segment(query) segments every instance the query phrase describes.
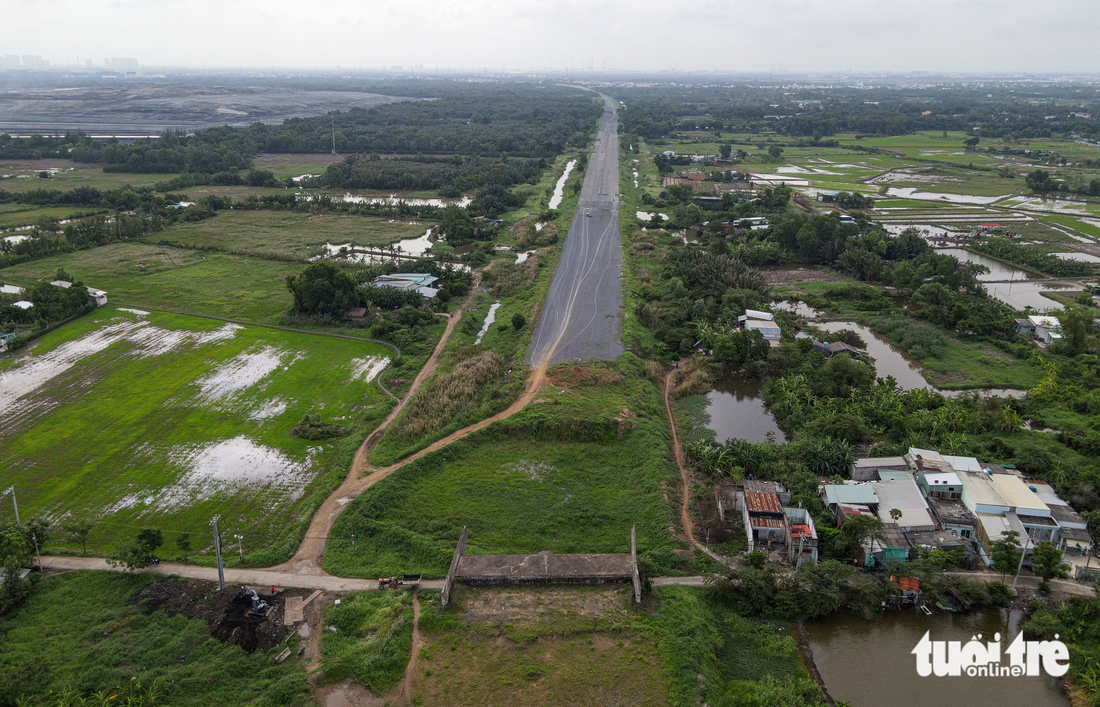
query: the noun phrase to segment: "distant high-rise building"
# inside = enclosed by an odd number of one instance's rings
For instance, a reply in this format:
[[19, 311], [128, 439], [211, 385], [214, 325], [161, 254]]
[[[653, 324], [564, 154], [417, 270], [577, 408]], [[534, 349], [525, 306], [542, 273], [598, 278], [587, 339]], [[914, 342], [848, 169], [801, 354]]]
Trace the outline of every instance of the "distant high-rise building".
[[15, 69], [20, 68], [21, 64], [19, 56], [15, 55], [6, 55], [0, 59], [0, 69]]
[[42, 59], [40, 55], [24, 55], [20, 58], [22, 59], [22, 68], [29, 69], [43, 69], [48, 68], [49, 62]]
[[137, 71], [139, 67], [139, 63], [137, 59], [133, 58], [117, 57], [112, 58], [106, 58], [104, 61], [105, 68], [121, 71]]
[[86, 63], [86, 67], [89, 68], [94, 68], [94, 65], [92, 60], [87, 58]]

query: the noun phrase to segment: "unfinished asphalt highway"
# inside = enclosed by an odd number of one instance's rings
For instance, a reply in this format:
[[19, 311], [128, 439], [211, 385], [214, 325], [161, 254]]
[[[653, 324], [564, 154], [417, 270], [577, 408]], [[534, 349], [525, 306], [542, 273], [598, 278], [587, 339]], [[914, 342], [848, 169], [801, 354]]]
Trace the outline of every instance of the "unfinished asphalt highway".
[[616, 103], [610, 98], [602, 95], [605, 107], [594, 149], [588, 163], [576, 211], [528, 352], [528, 360], [536, 369], [564, 361], [589, 358], [614, 361], [622, 352], [620, 308], [622, 301], [620, 283], [619, 174]]

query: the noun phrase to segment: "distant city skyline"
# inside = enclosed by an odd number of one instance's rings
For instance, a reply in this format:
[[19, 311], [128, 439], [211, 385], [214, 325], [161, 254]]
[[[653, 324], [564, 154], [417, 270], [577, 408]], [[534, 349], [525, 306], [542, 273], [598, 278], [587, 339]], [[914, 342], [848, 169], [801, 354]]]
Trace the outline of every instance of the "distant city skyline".
[[768, 3], [743, 0], [701, 0], [685, 4], [639, 0], [427, 0], [377, 1], [323, 0], [307, 4], [285, 0], [180, 0], [172, 4], [151, 0], [7, 0], [0, 38], [0, 56], [38, 56], [56, 68], [102, 68], [106, 59], [135, 57], [143, 67], [316, 68], [422, 67], [427, 72], [600, 69], [815, 73], [924, 72], [941, 73], [1100, 73], [1100, 57], [1093, 49], [1100, 39], [1100, 14], [1089, 0], [1063, 0], [1041, 5], [1021, 0], [902, 0], [886, 3], [869, 0], [774, 0]]

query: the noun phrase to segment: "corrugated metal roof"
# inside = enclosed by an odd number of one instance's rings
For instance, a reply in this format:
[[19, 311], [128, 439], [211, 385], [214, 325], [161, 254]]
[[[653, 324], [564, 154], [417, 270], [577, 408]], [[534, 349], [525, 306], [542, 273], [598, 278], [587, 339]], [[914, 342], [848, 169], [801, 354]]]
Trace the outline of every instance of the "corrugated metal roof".
[[780, 529], [784, 528], [783, 520], [765, 517], [750, 517], [751, 525], [755, 528], [767, 528]]
[[745, 492], [746, 506], [750, 514], [755, 513], [770, 513], [779, 515], [783, 515], [783, 511], [778, 498], [775, 494], [771, 494], [751, 492]]
[[848, 504], [877, 504], [879, 500], [872, 486], [868, 484], [828, 484], [823, 487], [827, 505], [833, 505], [841, 503]]

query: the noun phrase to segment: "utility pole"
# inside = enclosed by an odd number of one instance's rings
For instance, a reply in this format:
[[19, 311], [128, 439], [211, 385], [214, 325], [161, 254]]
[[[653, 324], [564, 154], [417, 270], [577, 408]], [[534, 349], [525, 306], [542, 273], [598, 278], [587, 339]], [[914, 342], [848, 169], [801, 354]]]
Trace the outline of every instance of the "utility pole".
[[332, 118], [332, 154], [335, 155], [337, 154], [336, 150], [335, 141], [335, 133], [334, 118]]
[[243, 548], [242, 543], [243, 539], [243, 535], [239, 534], [236, 534], [235, 537], [238, 541], [239, 555], [239, 559], [243, 562]]
[[37, 542], [36, 535], [32, 533], [32, 540], [34, 544], [37, 562], [40, 572], [42, 567], [41, 559], [39, 549]]
[[1019, 563], [1018, 568], [1012, 587], [1013, 593], [1015, 593], [1016, 585], [1020, 574], [1022, 570], [1023, 562], [1026, 556], [1026, 551], [1028, 544], [1032, 538], [1028, 535], [1023, 548], [1021, 552], [1021, 557]]
[[1, 497], [10, 493], [12, 498], [15, 515], [17, 526], [21, 527], [21, 523], [20, 521], [14, 486], [11, 486], [3, 492], [0, 496]]
[[221, 553], [219, 532], [217, 523], [220, 517], [219, 515], [215, 515], [210, 523], [213, 527], [215, 546], [216, 558], [218, 571], [219, 589], [224, 591], [225, 587], [223, 565]]

